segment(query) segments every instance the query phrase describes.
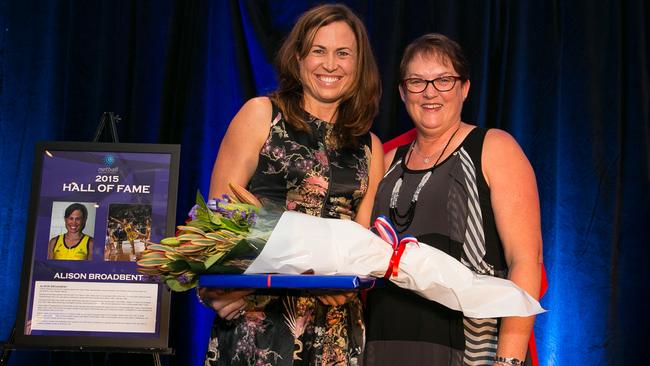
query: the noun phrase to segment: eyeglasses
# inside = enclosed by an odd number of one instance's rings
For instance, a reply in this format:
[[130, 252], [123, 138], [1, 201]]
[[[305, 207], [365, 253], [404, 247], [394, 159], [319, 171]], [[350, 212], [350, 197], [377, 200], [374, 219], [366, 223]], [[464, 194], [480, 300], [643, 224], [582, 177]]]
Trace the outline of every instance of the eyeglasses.
[[427, 80], [419, 78], [410, 78], [403, 80], [402, 84], [409, 92], [414, 93], [424, 93], [430, 82], [436, 90], [440, 92], [444, 92], [449, 91], [454, 88], [457, 80], [462, 80], [463, 78], [459, 76], [443, 76], [432, 80]]

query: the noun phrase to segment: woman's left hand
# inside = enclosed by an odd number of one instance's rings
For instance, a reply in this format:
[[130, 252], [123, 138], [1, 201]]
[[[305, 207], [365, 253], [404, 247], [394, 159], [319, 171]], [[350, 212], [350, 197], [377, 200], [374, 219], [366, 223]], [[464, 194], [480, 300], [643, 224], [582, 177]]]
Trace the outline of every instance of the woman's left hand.
[[339, 306], [344, 304], [357, 295], [357, 291], [351, 291], [349, 292], [336, 292], [324, 294], [316, 296], [321, 303], [325, 305], [334, 306]]

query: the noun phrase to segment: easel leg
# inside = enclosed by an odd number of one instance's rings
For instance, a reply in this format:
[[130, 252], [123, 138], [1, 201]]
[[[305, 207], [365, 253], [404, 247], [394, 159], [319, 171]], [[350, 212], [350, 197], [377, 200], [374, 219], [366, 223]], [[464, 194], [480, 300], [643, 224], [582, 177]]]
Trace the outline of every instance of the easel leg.
[[4, 349], [2, 352], [2, 354], [0, 356], [0, 366], [4, 366], [8, 365], [9, 360], [12, 350], [8, 349]]
[[102, 136], [104, 129], [108, 127], [111, 137], [112, 142], [117, 143], [119, 142], [119, 138], [117, 133], [117, 129], [116, 125], [121, 119], [120, 117], [112, 112], [103, 112], [99, 122], [94, 136], [91, 142], [99, 142], [101, 136]]
[[161, 366], [161, 362], [159, 353], [153, 353], [152, 356], [153, 356], [154, 366]]
[[[9, 359], [11, 355], [12, 351], [12, 349], [8, 348], [4, 348], [0, 356], [0, 366], [4, 366], [8, 365]], [[11, 345], [14, 343], [16, 331], [16, 327], [15, 322], [7, 342], [7, 345]]]

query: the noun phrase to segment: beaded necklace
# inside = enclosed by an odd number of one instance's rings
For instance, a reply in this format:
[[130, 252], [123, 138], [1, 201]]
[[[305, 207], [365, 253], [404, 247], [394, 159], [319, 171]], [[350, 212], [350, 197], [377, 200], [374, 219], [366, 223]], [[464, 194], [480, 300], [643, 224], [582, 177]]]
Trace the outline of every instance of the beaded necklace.
[[[437, 167], [440, 160], [456, 134], [460, 128], [460, 123], [443, 148], [440, 154], [432, 166], [427, 173], [423, 175], [414, 192], [406, 212], [402, 214], [397, 210], [397, 202], [400, 192], [401, 186], [403, 182], [405, 169], [403, 169], [392, 190], [389, 207], [389, 215], [392, 222], [396, 227], [397, 232], [401, 234], [409, 227], [414, 217], [420, 191], [425, 185], [432, 174], [433, 170]], [[406, 167], [415, 147], [416, 141], [413, 141], [406, 155], [406, 160], [404, 164]], [[426, 164], [428, 159], [424, 159]]]

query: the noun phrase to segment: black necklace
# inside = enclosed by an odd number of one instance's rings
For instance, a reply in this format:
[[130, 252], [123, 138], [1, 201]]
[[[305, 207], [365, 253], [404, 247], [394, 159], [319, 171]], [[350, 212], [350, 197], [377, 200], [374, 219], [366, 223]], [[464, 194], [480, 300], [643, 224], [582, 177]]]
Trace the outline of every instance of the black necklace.
[[[391, 193], [389, 208], [389, 215], [392, 222], [396, 227], [397, 232], [401, 234], [409, 227], [414, 217], [415, 210], [420, 192], [429, 179], [432, 174], [433, 170], [437, 167], [440, 160], [456, 134], [460, 128], [460, 124], [450, 137], [430, 170], [423, 176], [414, 192], [406, 212], [402, 214], [397, 210], [397, 202], [404, 177], [404, 168], [402, 171], [400, 176], [396, 182]], [[416, 141], [414, 141], [409, 148], [404, 164], [406, 167], [415, 147]], [[428, 158], [424, 160], [428, 163]]]

